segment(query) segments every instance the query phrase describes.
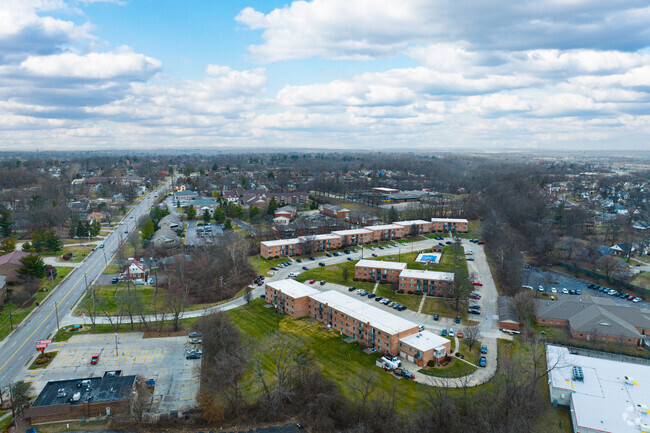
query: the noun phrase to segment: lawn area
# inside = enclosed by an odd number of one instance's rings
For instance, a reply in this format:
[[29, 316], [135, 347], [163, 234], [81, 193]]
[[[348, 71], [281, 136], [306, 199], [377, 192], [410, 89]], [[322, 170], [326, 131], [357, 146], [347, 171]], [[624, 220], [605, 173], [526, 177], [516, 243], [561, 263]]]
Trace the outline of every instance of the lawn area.
[[[291, 336], [303, 343], [309, 348], [314, 359], [321, 368], [325, 377], [329, 377], [338, 383], [343, 393], [352, 397], [352, 392], [349, 384], [351, 379], [370, 369], [374, 369], [378, 375], [380, 390], [388, 392], [396, 379], [391, 375], [384, 372], [375, 367], [375, 360], [380, 356], [378, 353], [366, 354], [359, 350], [358, 343], [345, 344], [339, 332], [325, 331], [322, 324], [317, 322], [309, 322], [305, 319], [294, 319], [287, 315], [276, 315], [273, 309], [265, 309], [263, 300], [257, 299], [250, 306], [231, 310], [227, 313], [241, 332], [249, 337], [260, 338], [271, 332], [278, 330]], [[411, 409], [417, 406], [427, 391], [427, 386], [401, 379], [397, 384], [400, 397], [397, 404], [399, 409]]]
[[459, 238], [470, 239], [475, 238], [480, 239], [481, 232], [482, 228], [482, 224], [480, 220], [471, 220], [469, 222], [468, 233], [459, 233], [453, 234]]
[[[303, 262], [303, 263], [311, 268], [307, 271], [303, 271], [295, 280], [302, 282], [308, 281], [313, 279], [318, 281], [323, 280], [332, 283], [347, 286], [353, 286], [360, 289], [372, 292], [374, 287], [375, 283], [358, 281], [353, 281], [354, 273], [354, 269], [356, 262], [348, 261], [324, 267], [319, 266], [317, 262], [308, 260], [307, 263]], [[348, 278], [346, 281], [343, 277], [343, 269], [348, 269]]]
[[286, 257], [283, 257], [271, 259], [266, 259], [258, 255], [259, 256], [254, 256], [248, 258], [249, 262], [253, 267], [259, 275], [263, 275], [266, 276], [271, 267], [277, 266], [281, 263], [286, 262], [291, 260]]
[[644, 288], [648, 290], [650, 290], [650, 272], [642, 272], [636, 276], [631, 280], [631, 284], [633, 284]]
[[119, 274], [121, 268], [120, 265], [116, 264], [109, 264], [105, 269], [103, 273], [101, 274], [105, 275]]
[[45, 352], [40, 355], [33, 362], [28, 369], [33, 370], [46, 368], [53, 360], [56, 355], [57, 355], [58, 351], [53, 351], [51, 352]]
[[[408, 269], [426, 270], [442, 272], [452, 272], [454, 263], [453, 262], [453, 256], [451, 253], [451, 246], [447, 245], [443, 248], [443, 253], [438, 264], [427, 265], [426, 263], [422, 263], [414, 262], [420, 252], [425, 251], [429, 251], [429, 249], [411, 252], [403, 252], [388, 256], [376, 257], [365, 257], [370, 260], [395, 261], [403, 262], [408, 264]], [[465, 267], [466, 269], [466, 262], [463, 260]], [[405, 249], [408, 247], [404, 247], [401, 249]]]
[[[58, 254], [57, 261], [67, 263], [78, 263], [84, 260], [87, 255], [91, 252], [93, 248], [97, 247], [97, 244], [86, 244], [85, 248], [81, 246], [68, 247], [64, 247], [62, 251]], [[64, 260], [61, 256], [68, 253], [74, 254], [72, 260], [68, 261]]]
[[455, 300], [451, 299], [436, 298], [432, 297], [427, 297], [422, 310], [421, 313], [431, 315], [438, 314], [442, 317], [454, 318], [459, 315], [465, 324], [468, 318], [467, 307], [467, 301], [460, 300], [460, 311], [455, 311]]
[[476, 368], [468, 364], [462, 360], [452, 356], [452, 362], [447, 366], [443, 368], [424, 368], [419, 370], [420, 373], [430, 376], [449, 378], [460, 377], [466, 376], [476, 371]]
[[[137, 286], [131, 285], [130, 290], [125, 282], [121, 282], [115, 285], [105, 285], [95, 286], [95, 303], [98, 314], [111, 313], [117, 313], [120, 309], [120, 305], [126, 301], [129, 290], [136, 295], [142, 304], [145, 312], [149, 313], [153, 311], [155, 305], [159, 310], [164, 305], [165, 299], [165, 293], [163, 289], [159, 289], [157, 295], [155, 295], [155, 288], [149, 285], [141, 286]], [[80, 316], [82, 311], [92, 309], [93, 302], [90, 290], [82, 302], [78, 304], [72, 314]]]
[[[32, 310], [37, 307], [36, 302], [40, 303], [44, 300], [48, 293], [41, 289], [45, 289], [50, 290], [61, 282], [61, 280], [74, 269], [70, 267], [56, 267], [57, 271], [57, 276], [53, 281], [49, 281], [42, 279], [39, 284], [40, 290], [34, 294], [34, 301], [29, 305], [23, 308], [10, 302], [5, 303], [0, 314], [0, 340], [4, 339], [11, 331], [11, 322], [15, 328], [23, 321]], [[13, 286], [13, 289], [17, 291], [20, 290], [21, 286]], [[9, 312], [12, 311], [12, 321], [9, 320]]]
[[423, 295], [412, 295], [406, 294], [392, 293], [391, 289], [389, 285], [379, 285], [376, 292], [377, 296], [382, 296], [407, 307], [409, 309], [413, 311], [417, 312]]

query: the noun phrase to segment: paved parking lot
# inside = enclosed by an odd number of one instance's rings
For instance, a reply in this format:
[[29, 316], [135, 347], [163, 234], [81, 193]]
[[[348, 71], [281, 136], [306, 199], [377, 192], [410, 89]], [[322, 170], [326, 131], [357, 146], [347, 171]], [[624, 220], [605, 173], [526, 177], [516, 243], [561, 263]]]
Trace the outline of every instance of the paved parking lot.
[[[154, 410], [163, 413], [173, 410], [178, 410], [196, 404], [196, 395], [199, 389], [201, 360], [185, 360], [185, 351], [191, 347], [188, 337], [144, 338], [142, 332], [117, 333], [117, 353], [115, 334], [89, 334], [74, 336], [67, 342], [50, 344], [47, 351], [58, 350], [58, 354], [47, 369], [27, 371], [27, 376], [33, 381], [35, 389], [38, 393], [48, 380], [102, 376], [107, 370], [122, 370], [123, 375], [133, 374], [156, 380], [156, 385], [153, 402]], [[101, 356], [96, 366], [90, 364], [91, 357], [96, 354]]]

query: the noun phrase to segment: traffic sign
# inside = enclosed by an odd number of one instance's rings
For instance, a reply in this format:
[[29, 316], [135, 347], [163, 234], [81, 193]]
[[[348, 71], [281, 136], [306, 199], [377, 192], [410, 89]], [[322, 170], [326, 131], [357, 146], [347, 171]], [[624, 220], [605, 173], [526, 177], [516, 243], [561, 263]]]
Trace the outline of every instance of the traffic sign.
[[47, 344], [37, 344], [36, 347], [37, 350], [46, 348], [47, 346]]

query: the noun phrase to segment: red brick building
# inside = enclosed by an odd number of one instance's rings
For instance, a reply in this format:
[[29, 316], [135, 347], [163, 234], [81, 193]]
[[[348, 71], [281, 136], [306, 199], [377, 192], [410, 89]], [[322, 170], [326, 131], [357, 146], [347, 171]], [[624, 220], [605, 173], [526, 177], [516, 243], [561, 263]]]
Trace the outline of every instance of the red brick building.
[[276, 281], [266, 283], [265, 294], [266, 302], [271, 304], [279, 311], [290, 315], [295, 318], [308, 315], [309, 311], [309, 296], [319, 294], [318, 290], [291, 279]]
[[399, 281], [399, 274], [407, 267], [407, 263], [382, 261], [376, 260], [359, 260], [355, 266], [355, 279], [365, 281], [375, 281], [391, 283]]
[[432, 232], [455, 232], [464, 233], [468, 232], [468, 219], [440, 218], [432, 218]]
[[391, 240], [405, 238], [406, 228], [400, 225], [394, 224], [383, 224], [385, 225], [369, 226], [364, 227], [365, 229], [370, 230], [373, 234], [373, 241], [378, 242]]
[[438, 362], [442, 358], [451, 353], [451, 341], [441, 336], [425, 330], [403, 338], [399, 342], [400, 357], [415, 363], [419, 366], [424, 367], [431, 360]]
[[431, 271], [422, 270], [404, 269], [399, 273], [399, 288], [407, 292], [411, 291], [417, 294], [424, 293], [433, 296], [452, 296], [454, 284], [454, 273]]

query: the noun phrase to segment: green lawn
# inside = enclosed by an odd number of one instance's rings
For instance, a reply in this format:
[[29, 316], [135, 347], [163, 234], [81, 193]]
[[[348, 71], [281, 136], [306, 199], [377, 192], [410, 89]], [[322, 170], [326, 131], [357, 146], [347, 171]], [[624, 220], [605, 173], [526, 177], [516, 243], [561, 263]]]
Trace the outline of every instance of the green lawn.
[[[159, 312], [165, 301], [165, 293], [163, 289], [159, 289], [157, 295], [155, 295], [155, 288], [149, 285], [143, 286], [137, 286], [131, 285], [130, 290], [124, 281], [119, 283], [115, 285], [95, 286], [95, 303], [98, 314], [109, 313], [115, 313], [120, 310], [120, 306], [127, 298], [129, 291], [137, 297], [144, 307], [144, 310], [147, 314], [153, 312], [153, 307], [156, 306]], [[80, 316], [82, 311], [92, 309], [93, 303], [91, 291], [89, 292], [73, 312], [74, 315]]]
[[120, 265], [116, 264], [109, 264], [105, 269], [103, 273], [101, 274], [105, 275], [119, 274], [121, 268]]
[[253, 267], [259, 275], [264, 275], [266, 276], [271, 267], [277, 266], [281, 263], [286, 262], [291, 260], [286, 257], [276, 258], [270, 259], [266, 259], [260, 256], [249, 257], [249, 262]]
[[646, 288], [644, 289], [650, 290], [650, 272], [644, 272], [640, 273], [631, 280], [631, 284], [637, 285], [638, 286]]
[[[94, 248], [98, 246], [95, 244], [86, 244], [86, 247], [77, 246], [71, 247], [64, 247], [62, 251], [58, 254], [57, 261], [67, 263], [78, 263], [84, 260], [92, 250]], [[73, 253], [73, 259], [69, 261], [64, 260], [61, 256], [67, 253]]]
[[[317, 261], [312, 261], [308, 260], [298, 265], [302, 266], [303, 264], [311, 268], [307, 271], [303, 271], [295, 280], [302, 282], [308, 281], [313, 279], [318, 281], [323, 280], [332, 283], [347, 286], [353, 286], [360, 289], [372, 292], [375, 284], [370, 282], [354, 281], [354, 272], [356, 261], [348, 261], [324, 267], [319, 266]], [[343, 269], [348, 269], [348, 278], [346, 281], [343, 277]]]
[[413, 311], [417, 312], [423, 295], [412, 295], [406, 294], [392, 293], [390, 286], [386, 285], [379, 285], [376, 292], [377, 296], [382, 296], [407, 307], [409, 309]]
[[468, 375], [476, 371], [476, 368], [470, 365], [455, 357], [452, 357], [451, 363], [447, 366], [443, 368], [424, 368], [419, 370], [420, 373], [425, 374], [431, 376], [448, 378], [461, 377]]
[[468, 233], [456, 233], [455, 236], [466, 239], [470, 239], [475, 238], [480, 239], [481, 236], [482, 224], [480, 220], [470, 220], [468, 229], [469, 227]]
[[[2, 311], [0, 311], [0, 340], [4, 339], [11, 331], [11, 322], [13, 322], [14, 329], [24, 320], [33, 309], [37, 307], [36, 302], [41, 303], [48, 293], [42, 289], [51, 290], [52, 287], [56, 287], [66, 275], [67, 276], [74, 269], [70, 267], [56, 267], [57, 271], [57, 276], [53, 281], [49, 281], [42, 279], [39, 286], [41, 289], [34, 294], [35, 301], [27, 307], [19, 308], [20, 306], [9, 302], [5, 303]], [[12, 321], [9, 320], [9, 312], [12, 311]], [[14, 286], [14, 290], [19, 290], [20, 286]]]
[[460, 311], [455, 310], [455, 300], [451, 299], [447, 299], [428, 297], [427, 296], [421, 313], [431, 315], [438, 314], [442, 317], [454, 318], [459, 315], [463, 321], [466, 322], [468, 318], [467, 307], [467, 301], [460, 300]]
[[[431, 251], [428, 249], [419, 251], [409, 252], [404, 251], [392, 255], [377, 257], [376, 258], [371, 256], [366, 258], [370, 260], [374, 260], [391, 261], [407, 263], [409, 269], [426, 270], [444, 272], [452, 272], [454, 265], [453, 260], [453, 256], [450, 251], [452, 246], [446, 245], [443, 250], [443, 253], [439, 262], [440, 263], [428, 265], [425, 263], [414, 262], [420, 252], [425, 251]], [[466, 269], [466, 262], [463, 260], [465, 267]], [[407, 249], [407, 247], [403, 247], [402, 250]]]

